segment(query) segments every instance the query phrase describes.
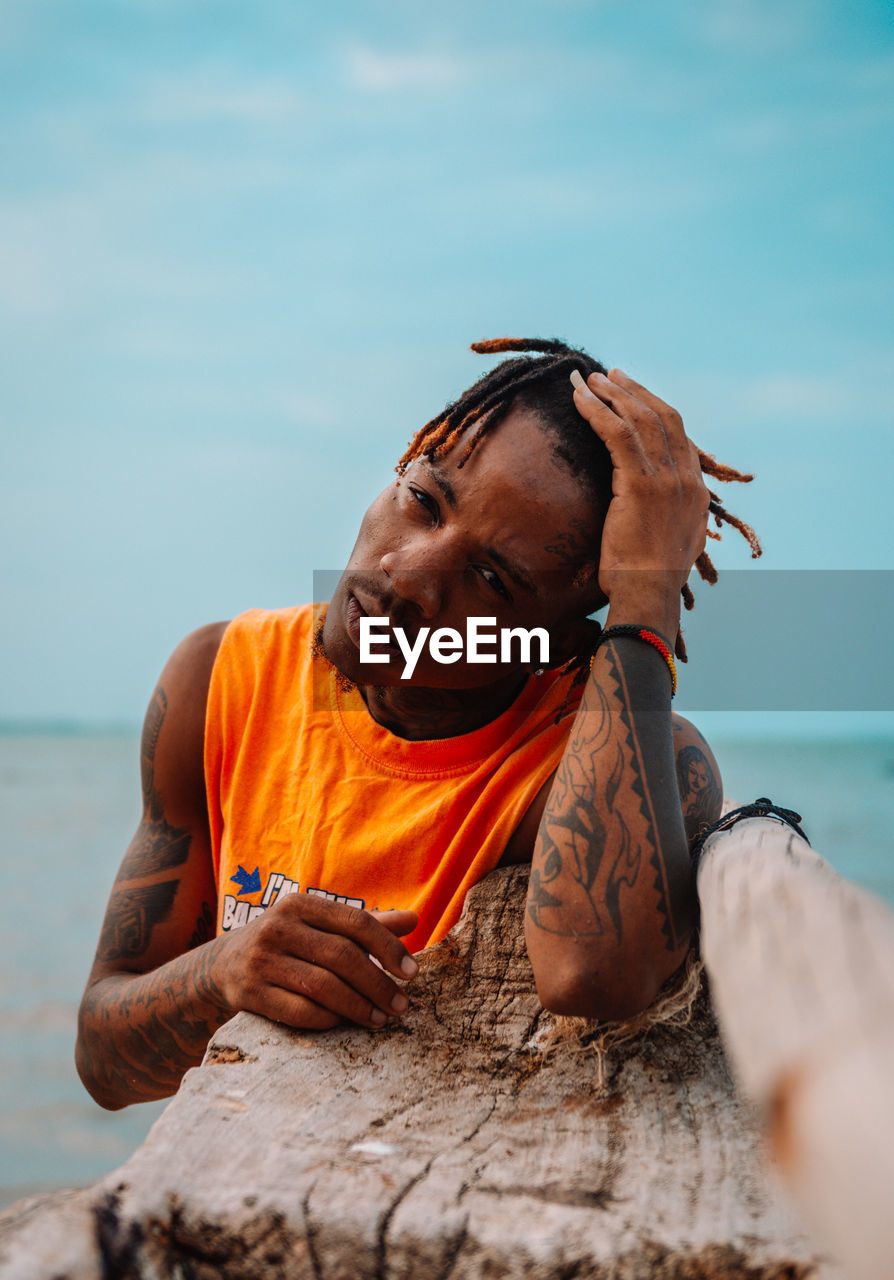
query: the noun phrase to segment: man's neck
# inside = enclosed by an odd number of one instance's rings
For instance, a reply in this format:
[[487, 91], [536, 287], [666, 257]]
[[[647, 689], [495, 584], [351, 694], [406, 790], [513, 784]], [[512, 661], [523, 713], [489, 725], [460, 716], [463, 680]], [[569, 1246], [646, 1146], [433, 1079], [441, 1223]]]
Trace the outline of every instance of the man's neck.
[[527, 677], [515, 673], [489, 685], [473, 689], [455, 690], [392, 686], [360, 686], [359, 691], [373, 719], [392, 733], [408, 740], [423, 740], [454, 737], [471, 732], [495, 720], [510, 706], [527, 682]]

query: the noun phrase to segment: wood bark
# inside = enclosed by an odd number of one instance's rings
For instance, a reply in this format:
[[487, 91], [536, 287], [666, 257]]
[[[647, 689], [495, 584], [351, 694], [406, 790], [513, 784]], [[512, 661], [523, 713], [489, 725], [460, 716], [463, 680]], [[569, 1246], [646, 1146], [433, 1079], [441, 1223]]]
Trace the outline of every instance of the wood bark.
[[778, 1166], [806, 1218], [843, 1263], [851, 1280], [881, 1280], [894, 1272], [894, 916], [882, 902], [843, 879], [790, 828], [774, 818], [749, 818], [706, 842], [698, 879], [702, 913], [702, 950], [723, 1035], [738, 1081], [766, 1118]]
[[616, 1280], [797, 1280], [838, 1276], [793, 1222], [767, 1174], [755, 1119], [734, 1093], [707, 1000], [700, 999], [689, 1027], [656, 1027], [608, 1053], [602, 1085], [596, 1056], [573, 1041], [547, 1053], [542, 1046], [555, 1021], [538, 1003], [521, 931], [527, 869], [511, 868], [492, 874], [469, 894], [461, 922], [443, 942], [423, 953], [408, 1016], [380, 1034], [349, 1027], [322, 1034], [296, 1032], [244, 1013], [217, 1032], [201, 1067], [193, 1070], [142, 1146], [121, 1169], [85, 1191], [14, 1208], [0, 1219], [0, 1277], [60, 1278], [279, 1277], [289, 1280], [583, 1280], [588, 1277]]

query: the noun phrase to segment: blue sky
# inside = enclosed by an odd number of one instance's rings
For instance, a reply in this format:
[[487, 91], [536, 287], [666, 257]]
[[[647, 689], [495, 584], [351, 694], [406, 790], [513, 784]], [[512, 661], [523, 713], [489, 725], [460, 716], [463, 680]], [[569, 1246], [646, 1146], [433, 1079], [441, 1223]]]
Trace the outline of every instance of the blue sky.
[[[759, 528], [769, 569], [894, 569], [891, 481], [894, 458], [894, 239], [893, 235], [894, 26], [888, 4], [777, 0], [498, 3], [306, 5], [187, 0], [6, 0], [0, 10], [0, 573], [2, 585], [0, 717], [137, 722], [167, 652], [195, 625], [258, 605], [276, 607], [308, 598], [312, 571], [342, 564], [362, 513], [413, 431], [484, 369], [468, 342], [505, 333], [560, 335], [623, 367], [679, 408], [694, 439], [723, 459], [758, 473], [754, 486], [729, 495], [730, 506]], [[826, 638], [848, 622], [845, 600], [807, 623], [823, 662], [842, 661]], [[715, 557], [720, 567], [746, 568], [745, 546], [729, 535]]]

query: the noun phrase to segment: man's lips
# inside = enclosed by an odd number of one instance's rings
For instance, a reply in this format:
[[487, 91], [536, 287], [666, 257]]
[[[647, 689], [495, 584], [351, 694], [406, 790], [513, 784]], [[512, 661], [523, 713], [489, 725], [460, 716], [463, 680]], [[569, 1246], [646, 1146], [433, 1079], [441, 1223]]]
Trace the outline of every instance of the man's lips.
[[360, 649], [360, 621], [362, 617], [368, 616], [367, 612], [360, 603], [355, 595], [351, 593], [347, 598], [345, 612], [346, 628], [353, 642]]
[[[364, 617], [388, 618], [387, 610], [383, 609], [379, 602], [365, 595], [362, 600], [353, 592], [349, 592], [345, 610], [345, 619], [348, 632], [355, 645], [360, 649], [360, 621]], [[380, 632], [376, 641], [376, 652], [382, 654], [398, 655], [401, 651], [394, 637], [392, 628], [387, 647], [383, 642], [385, 637]], [[389, 629], [391, 624], [389, 617]]]

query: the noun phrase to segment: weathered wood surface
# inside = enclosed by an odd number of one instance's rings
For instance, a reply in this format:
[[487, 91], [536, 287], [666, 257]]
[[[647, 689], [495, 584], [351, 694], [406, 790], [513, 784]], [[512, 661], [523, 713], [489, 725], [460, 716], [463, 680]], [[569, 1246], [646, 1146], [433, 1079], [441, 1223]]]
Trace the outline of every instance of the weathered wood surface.
[[711, 1015], [702, 999], [689, 1028], [657, 1028], [609, 1054], [602, 1088], [594, 1055], [564, 1046], [546, 1054], [539, 1045], [552, 1022], [537, 1002], [523, 942], [522, 913], [527, 871], [515, 868], [495, 873], [470, 893], [462, 921], [445, 941], [425, 953], [404, 1024], [376, 1034], [358, 1028], [303, 1035], [242, 1013], [218, 1032], [200, 1069], [193, 1070], [142, 1146], [120, 1170], [86, 1191], [6, 1213], [0, 1224], [0, 1277], [283, 1277], [316, 1280], [447, 1280], [595, 1277], [628, 1280], [832, 1277], [836, 1274], [795, 1226], [766, 1177], [754, 1120], [733, 1092]]
[[894, 1275], [894, 914], [877, 899], [838, 876], [791, 828], [772, 818], [750, 818], [706, 842], [699, 874], [699, 894], [702, 904], [702, 954], [710, 975], [712, 999], [740, 1086], [766, 1116], [778, 1165], [806, 1219], [840, 1259], [852, 1280], [879, 1280]]

